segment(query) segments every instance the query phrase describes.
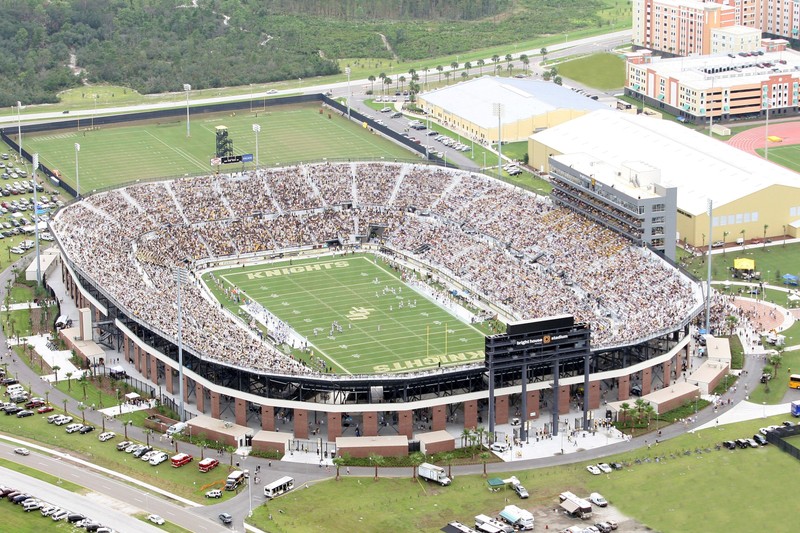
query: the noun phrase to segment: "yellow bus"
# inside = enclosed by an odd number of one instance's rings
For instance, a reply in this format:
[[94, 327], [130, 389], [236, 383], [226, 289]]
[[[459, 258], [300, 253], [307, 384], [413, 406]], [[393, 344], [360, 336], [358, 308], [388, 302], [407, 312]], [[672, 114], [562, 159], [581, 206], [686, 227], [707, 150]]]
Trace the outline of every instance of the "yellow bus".
[[791, 374], [789, 380], [789, 388], [796, 389], [800, 389], [800, 374]]

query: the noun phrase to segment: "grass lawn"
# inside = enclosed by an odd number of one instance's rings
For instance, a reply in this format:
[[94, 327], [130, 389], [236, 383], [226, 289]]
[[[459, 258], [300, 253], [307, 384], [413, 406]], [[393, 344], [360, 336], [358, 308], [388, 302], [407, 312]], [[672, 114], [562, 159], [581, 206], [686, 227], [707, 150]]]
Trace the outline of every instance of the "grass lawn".
[[[786, 416], [755, 420], [684, 435], [655, 447], [607, 458], [631, 464], [626, 469], [608, 475], [590, 476], [583, 463], [514, 473], [532, 494], [529, 500], [518, 500], [509, 492], [490, 493], [486, 488], [486, 480], [480, 476], [457, 476], [452, 485], [444, 488], [411, 480], [410, 476], [400, 479], [342, 477], [340, 481], [325, 481], [280, 497], [256, 509], [251, 523], [271, 532], [308, 531], [351, 531], [369, 523], [370, 530], [434, 532], [453, 519], [469, 525], [477, 513], [494, 515], [506, 505], [506, 498], [523, 508], [545, 510], [555, 507], [559, 492], [569, 490], [581, 496], [593, 491], [600, 492], [623, 512], [657, 531], [692, 533], [704, 533], [708, 531], [749, 532], [756, 522], [763, 531], [782, 531], [785, 526], [787, 487], [794, 486], [798, 464], [795, 459], [771, 446], [752, 450], [716, 451], [713, 446], [720, 441], [752, 436], [761, 426], [780, 423]], [[546, 528], [549, 513], [534, 512], [538, 531]], [[342, 502], [348, 502], [347, 511], [342, 513]], [[508, 474], [491, 474], [505, 479]]]
[[[54, 485], [58, 485], [61, 488], [68, 491], [84, 494], [89, 490], [77, 484], [62, 479], [37, 469], [28, 466], [24, 464], [28, 459], [21, 458], [15, 462], [4, 459], [0, 459], [0, 466], [4, 467], [29, 476]], [[29, 458], [35, 457], [37, 452], [32, 451]]]
[[[96, 464], [136, 478], [197, 502], [206, 504], [219, 502], [205, 499], [203, 493], [211, 488], [220, 488], [230, 468], [224, 464], [208, 473], [200, 473], [196, 465], [199, 457], [193, 462], [180, 468], [172, 468], [168, 461], [156, 466], [152, 466], [131, 455], [116, 450], [116, 443], [123, 441], [123, 431], [118, 422], [107, 424], [106, 429], [117, 433], [117, 437], [104, 443], [98, 440], [99, 427], [92, 433], [81, 435], [77, 433], [67, 434], [64, 426], [56, 426], [48, 423], [44, 414], [22, 419], [3, 415], [0, 419], [0, 431], [65, 451], [90, 461]], [[174, 448], [159, 446], [158, 437], [152, 437], [149, 443], [171, 455], [175, 453]], [[79, 414], [75, 420], [80, 421]]]
[[4, 510], [2, 518], [3, 527], [3, 531], [18, 533], [38, 533], [54, 531], [65, 532], [72, 532], [76, 531], [72, 524], [65, 521], [54, 522], [48, 518], [43, 518], [39, 512], [34, 512], [26, 513], [21, 507], [3, 502]]
[[790, 373], [796, 373], [800, 367], [800, 351], [784, 351], [782, 364], [777, 370], [775, 378], [769, 381], [768, 387], [764, 384], [759, 384], [750, 394], [750, 400], [757, 404], [764, 402], [768, 404], [777, 404], [792, 400], [800, 400], [800, 391], [789, 389], [788, 382]]
[[[800, 172], [800, 145], [796, 144], [790, 145], [782, 145], [772, 144], [769, 149], [769, 161], [790, 169], [796, 172]], [[765, 152], [763, 148], [760, 148], [755, 150], [760, 156], [764, 157]]]
[[[260, 124], [258, 160], [262, 166], [321, 160], [325, 158], [362, 159], [383, 158], [392, 159], [415, 159], [411, 152], [338, 116], [319, 113], [320, 107], [315, 105], [273, 107], [267, 112], [256, 110], [252, 112], [244, 111], [233, 114], [199, 115], [191, 118], [191, 138], [186, 138], [186, 121], [175, 118], [159, 122], [141, 122], [129, 125], [111, 126], [92, 131], [57, 131], [25, 137], [25, 149], [40, 153], [42, 162], [52, 169], [59, 169], [64, 180], [75, 186], [75, 143], [80, 143], [79, 166], [81, 191], [86, 191], [146, 178], [211, 173], [210, 160], [215, 151], [215, 126], [226, 125], [237, 154], [256, 153], [256, 138], [251, 124]], [[222, 167], [222, 171], [238, 171], [243, 167], [235, 164]]]
[[558, 64], [558, 72], [561, 76], [599, 90], [610, 90], [622, 88], [625, 83], [625, 61], [619, 55], [608, 53], [599, 53]]
[[[314, 355], [322, 356], [335, 373], [355, 374], [381, 372], [397, 372], [457, 364], [483, 357], [484, 335], [476, 328], [461, 321], [405, 284], [387, 264], [379, 260], [376, 265], [372, 256], [357, 255], [338, 258], [328, 257], [256, 266], [250, 268], [218, 271], [215, 276], [244, 292], [245, 296], [258, 302], [308, 340]], [[330, 335], [331, 325], [336, 320], [343, 330]], [[224, 300], [234, 313], [240, 311], [237, 305], [228, 298]], [[211, 288], [217, 285], [206, 275], [206, 282]]]

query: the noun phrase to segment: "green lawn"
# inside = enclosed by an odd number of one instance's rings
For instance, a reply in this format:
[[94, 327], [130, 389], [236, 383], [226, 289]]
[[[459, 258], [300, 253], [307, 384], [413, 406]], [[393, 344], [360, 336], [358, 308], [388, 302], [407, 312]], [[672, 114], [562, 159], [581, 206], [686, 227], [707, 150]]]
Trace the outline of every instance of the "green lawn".
[[757, 404], [764, 402], [768, 404], [775, 404], [782, 403], [789, 400], [796, 400], [800, 399], [800, 393], [788, 388], [788, 381], [790, 373], [797, 373], [800, 368], [800, 351], [785, 351], [783, 354], [783, 360], [781, 365], [776, 372], [776, 377], [769, 382], [768, 386], [764, 384], [759, 384], [750, 394], [750, 400]]
[[54, 531], [67, 533], [76, 531], [72, 524], [65, 521], [54, 522], [48, 518], [43, 518], [39, 512], [26, 513], [20, 506], [15, 506], [2, 501], [4, 509], [2, 518], [3, 526], [3, 531], [18, 533], [42, 533], [42, 528], [46, 532]]
[[[257, 139], [251, 128], [253, 124], [260, 124], [258, 159], [262, 166], [321, 160], [325, 158], [354, 159], [411, 159], [415, 157], [411, 152], [333, 113], [329, 119], [327, 113], [320, 114], [318, 105], [272, 107], [266, 114], [263, 110], [243, 111], [234, 114], [198, 115], [191, 118], [191, 137], [186, 138], [186, 119], [169, 119], [159, 122], [141, 122], [129, 125], [111, 126], [91, 131], [57, 131], [25, 137], [25, 148], [32, 152], [39, 152], [42, 162], [50, 168], [59, 170], [64, 180], [74, 186], [76, 182], [75, 142], [81, 146], [78, 158], [81, 191], [86, 191], [146, 178], [191, 175], [211, 172], [210, 161], [215, 151], [215, 127], [222, 125], [227, 126], [237, 154], [254, 153], [254, 161], [245, 168], [254, 168]], [[234, 164], [222, 167], [221, 171], [238, 171], [243, 166]]]
[[600, 90], [610, 90], [622, 88], [625, 82], [625, 62], [619, 55], [608, 53], [599, 53], [562, 63], [557, 66], [558, 72], [562, 77], [570, 79], [587, 86]]
[[[796, 172], [800, 172], [800, 145], [796, 144], [788, 145], [784, 145], [772, 144], [769, 148], [768, 156], [770, 161], [790, 169]], [[762, 147], [755, 151], [764, 158], [765, 151]]]
[[[785, 531], [787, 487], [794, 487], [798, 462], [772, 446], [752, 450], [716, 451], [713, 446], [720, 441], [752, 436], [761, 426], [780, 423], [785, 417], [773, 417], [687, 434], [654, 447], [608, 458], [631, 464], [609, 475], [591, 476], [581, 463], [514, 473], [532, 494], [529, 500], [518, 500], [509, 492], [492, 493], [486, 490], [486, 480], [479, 475], [457, 476], [452, 485], [444, 488], [412, 481], [410, 469], [408, 477], [397, 479], [354, 478], [343, 475], [340, 481], [330, 480], [297, 490], [264, 505], [254, 511], [253, 524], [271, 532], [308, 531], [354, 531], [369, 523], [370, 530], [434, 532], [453, 519], [469, 525], [477, 513], [496, 515], [506, 504], [506, 500], [527, 509], [536, 509], [536, 530], [555, 529], [548, 520], [560, 492], [569, 490], [581, 496], [597, 490], [623, 512], [659, 532], [705, 533], [712, 530], [735, 533], [752, 531], [754, 523], [763, 531]], [[347, 512], [341, 512], [342, 502], [348, 502]], [[508, 477], [506, 472], [491, 476]]]
[[139, 513], [134, 516], [143, 522], [145, 522], [148, 526], [160, 529], [166, 532], [173, 533], [190, 533], [190, 531], [178, 525], [171, 522], [167, 521], [162, 525], [157, 525], [149, 521], [148, 518], [149, 514], [145, 513]]
[[27, 458], [21, 458], [14, 462], [4, 459], [0, 459], [0, 466], [4, 467], [51, 484], [60, 486], [58, 488], [77, 493], [85, 493], [89, 491], [86, 488], [74, 483], [62, 479], [32, 467], [26, 465], [25, 463], [32, 459], [34, 463], [37, 452], [33, 451]]
[[[442, 366], [483, 359], [484, 336], [478, 329], [461, 321], [403, 283], [385, 262], [378, 260], [377, 265], [371, 256], [356, 255], [338, 258], [330, 257], [265, 265], [234, 271], [218, 271], [216, 275], [244, 292], [245, 296], [258, 302], [306, 338], [315, 355], [323, 357], [335, 373], [351, 373], [396, 372], [438, 367], [440, 360]], [[336, 320], [343, 330], [330, 336], [331, 323]], [[215, 286], [206, 275], [206, 281], [211, 287]], [[232, 312], [240, 311], [236, 305]]]
[[[118, 422], [106, 428], [117, 433], [117, 437], [102, 444], [98, 439], [100, 429], [85, 435], [66, 433], [65, 426], [57, 426], [47, 423], [46, 415], [38, 415], [20, 420], [14, 416], [1, 415], [0, 420], [0, 431], [68, 452], [102, 466], [136, 478], [168, 491], [200, 503], [219, 503], [204, 498], [204, 493], [209, 485], [223, 483], [230, 468], [224, 464], [208, 473], [200, 473], [196, 465], [200, 458], [189, 464], [180, 468], [172, 468], [168, 461], [156, 466], [152, 466], [131, 455], [116, 450], [116, 444], [124, 440], [123, 431]], [[163, 447], [156, 436], [150, 438], [150, 444], [165, 451], [171, 455], [175, 453], [174, 447]], [[80, 421], [79, 413], [75, 420]], [[220, 488], [216, 485], [212, 488]]]

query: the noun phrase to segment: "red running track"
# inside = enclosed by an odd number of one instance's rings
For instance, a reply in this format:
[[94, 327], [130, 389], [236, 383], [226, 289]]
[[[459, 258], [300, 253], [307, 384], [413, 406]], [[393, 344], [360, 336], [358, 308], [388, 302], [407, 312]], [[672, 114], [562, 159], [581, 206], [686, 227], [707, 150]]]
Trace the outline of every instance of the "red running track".
[[735, 135], [728, 140], [728, 144], [746, 152], [758, 155], [755, 149], [763, 149], [768, 142], [770, 147], [800, 144], [800, 122], [781, 122], [769, 125], [769, 135], [779, 137], [783, 140], [780, 142], [772, 142], [767, 141], [765, 135], [767, 129], [763, 126], [754, 128]]

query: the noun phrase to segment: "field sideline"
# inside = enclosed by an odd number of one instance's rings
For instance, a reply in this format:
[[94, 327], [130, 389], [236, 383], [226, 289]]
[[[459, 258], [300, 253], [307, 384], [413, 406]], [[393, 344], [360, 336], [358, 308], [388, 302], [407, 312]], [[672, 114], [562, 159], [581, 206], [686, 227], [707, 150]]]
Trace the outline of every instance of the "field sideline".
[[[222, 299], [237, 314], [247, 298], [256, 301], [306, 339], [312, 354], [323, 358], [326, 366], [336, 373], [356, 374], [401, 372], [426, 369], [483, 360], [484, 336], [476, 327], [464, 322], [403, 282], [388, 264], [363, 255], [349, 255], [260, 265], [240, 270], [218, 271], [217, 277], [241, 293], [241, 304]], [[204, 278], [210, 287], [215, 286], [208, 273]], [[312, 367], [321, 370], [321, 363]], [[341, 329], [333, 326], [334, 320]]]
[[415, 159], [411, 152], [333, 113], [320, 114], [318, 105], [290, 105], [249, 112], [198, 115], [190, 119], [190, 138], [186, 137], [186, 121], [174, 118], [161, 122], [142, 122], [105, 127], [94, 130], [63, 130], [24, 136], [25, 150], [39, 153], [41, 162], [50, 168], [60, 170], [63, 181], [76, 186], [76, 143], [80, 144], [77, 160], [81, 191], [85, 192], [141, 179], [164, 178], [211, 173], [210, 160], [215, 154], [215, 128], [221, 125], [228, 126], [229, 138], [234, 141], [234, 154], [254, 153], [254, 162], [246, 165], [234, 164], [219, 167], [221, 172], [235, 172], [255, 167], [256, 135], [252, 130], [253, 123], [260, 125], [258, 160], [261, 166], [269, 166], [327, 159]]

